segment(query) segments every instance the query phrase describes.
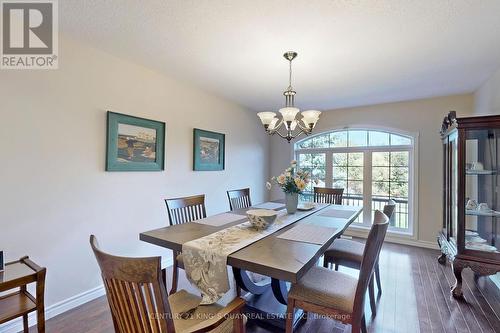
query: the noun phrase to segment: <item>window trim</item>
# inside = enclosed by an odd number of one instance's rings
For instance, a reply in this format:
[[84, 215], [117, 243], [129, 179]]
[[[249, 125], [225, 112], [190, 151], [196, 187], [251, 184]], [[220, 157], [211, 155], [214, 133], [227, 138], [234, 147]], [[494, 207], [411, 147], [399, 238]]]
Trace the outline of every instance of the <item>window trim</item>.
[[[370, 152], [369, 157], [375, 151], [409, 151], [409, 178], [408, 201], [412, 203], [408, 208], [409, 225], [407, 230], [392, 227], [387, 231], [396, 235], [416, 240], [418, 237], [418, 190], [419, 178], [418, 167], [419, 145], [419, 132], [410, 132], [394, 128], [369, 125], [354, 125], [347, 127], [335, 127], [323, 130], [310, 136], [304, 137], [299, 140], [294, 140], [291, 146], [291, 159], [298, 159], [298, 154], [303, 153], [325, 153], [325, 163], [328, 163], [329, 155], [336, 153], [359, 152]], [[314, 148], [299, 148], [295, 149], [297, 145], [306, 140], [334, 132], [344, 131], [355, 130], [376, 131], [409, 137], [412, 141], [412, 145], [396, 145], [352, 147]], [[368, 230], [368, 224], [363, 224], [359, 225], [351, 224], [352, 229]], [[369, 174], [371, 179], [371, 168], [365, 168], [364, 174], [367, 173], [366, 169], [370, 169]], [[324, 176], [328, 177], [331, 171]], [[371, 194], [371, 180], [370, 182], [370, 192]]]

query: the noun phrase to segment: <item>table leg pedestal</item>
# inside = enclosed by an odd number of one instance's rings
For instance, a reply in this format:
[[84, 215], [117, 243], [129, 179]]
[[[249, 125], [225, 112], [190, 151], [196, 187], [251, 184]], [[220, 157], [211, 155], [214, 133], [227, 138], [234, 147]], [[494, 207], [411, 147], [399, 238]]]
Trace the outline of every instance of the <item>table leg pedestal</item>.
[[[271, 279], [271, 283], [259, 284], [254, 283], [248, 276], [246, 271], [233, 268], [233, 271], [237, 285], [247, 293], [241, 296], [246, 301], [245, 312], [249, 320], [267, 326], [272, 326], [279, 329], [284, 330], [285, 326], [287, 311], [287, 298], [289, 283], [275, 279]], [[298, 324], [303, 315], [302, 309], [296, 309], [293, 322], [294, 326]]]

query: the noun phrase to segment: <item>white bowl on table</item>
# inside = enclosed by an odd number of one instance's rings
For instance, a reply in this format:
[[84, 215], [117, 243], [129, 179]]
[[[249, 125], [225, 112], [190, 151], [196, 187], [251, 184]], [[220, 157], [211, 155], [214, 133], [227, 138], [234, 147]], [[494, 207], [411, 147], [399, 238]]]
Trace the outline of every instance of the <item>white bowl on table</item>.
[[246, 213], [252, 226], [258, 230], [265, 230], [276, 221], [278, 213], [276, 211], [267, 209], [256, 209], [252, 210], [248, 210]]

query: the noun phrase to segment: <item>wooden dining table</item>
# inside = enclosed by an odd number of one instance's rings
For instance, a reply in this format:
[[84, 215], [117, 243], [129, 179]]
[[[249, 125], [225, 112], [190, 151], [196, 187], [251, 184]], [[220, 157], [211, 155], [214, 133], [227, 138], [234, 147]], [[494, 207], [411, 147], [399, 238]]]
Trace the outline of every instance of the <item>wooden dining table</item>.
[[[246, 301], [246, 312], [249, 319], [261, 321], [283, 329], [286, 313], [287, 295], [290, 284], [298, 281], [312, 266], [317, 265], [319, 259], [336, 238], [340, 237], [351, 223], [362, 213], [362, 207], [341, 205], [320, 205], [309, 212], [300, 212], [301, 216], [297, 221], [227, 256], [227, 265], [232, 267], [233, 274], [238, 287], [247, 292], [243, 297]], [[182, 252], [182, 247], [184, 243], [206, 236], [225, 228], [241, 223], [241, 220], [220, 226], [209, 225], [193, 222], [165, 227], [140, 233], [140, 240], [175, 251]], [[317, 244], [306, 242], [280, 238], [280, 235], [300, 224], [306, 224], [332, 228], [322, 244]], [[256, 283], [249, 277], [248, 272], [258, 273], [269, 278]], [[246, 208], [230, 212], [234, 214], [239, 214], [244, 216], [247, 210], [253, 208]], [[302, 313], [298, 310], [295, 316], [295, 324], [301, 317]], [[327, 210], [341, 212], [341, 214], [328, 214]]]

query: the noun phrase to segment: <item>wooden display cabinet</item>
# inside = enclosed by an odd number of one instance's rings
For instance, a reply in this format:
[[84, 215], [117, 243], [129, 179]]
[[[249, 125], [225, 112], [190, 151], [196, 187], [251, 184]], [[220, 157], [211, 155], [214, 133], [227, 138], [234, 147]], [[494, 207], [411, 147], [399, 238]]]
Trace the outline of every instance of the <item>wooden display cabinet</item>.
[[451, 262], [456, 281], [452, 289], [453, 296], [459, 298], [463, 297], [462, 288], [462, 270], [468, 267], [480, 275], [491, 275], [500, 271], [500, 245], [498, 223], [500, 216], [500, 205], [498, 194], [500, 187], [498, 180], [498, 163], [500, 132], [500, 116], [485, 116], [457, 118], [455, 112], [451, 111], [443, 121], [441, 132], [443, 147], [443, 224], [438, 239], [442, 254], [438, 259], [441, 264], [445, 263], [447, 257]]

